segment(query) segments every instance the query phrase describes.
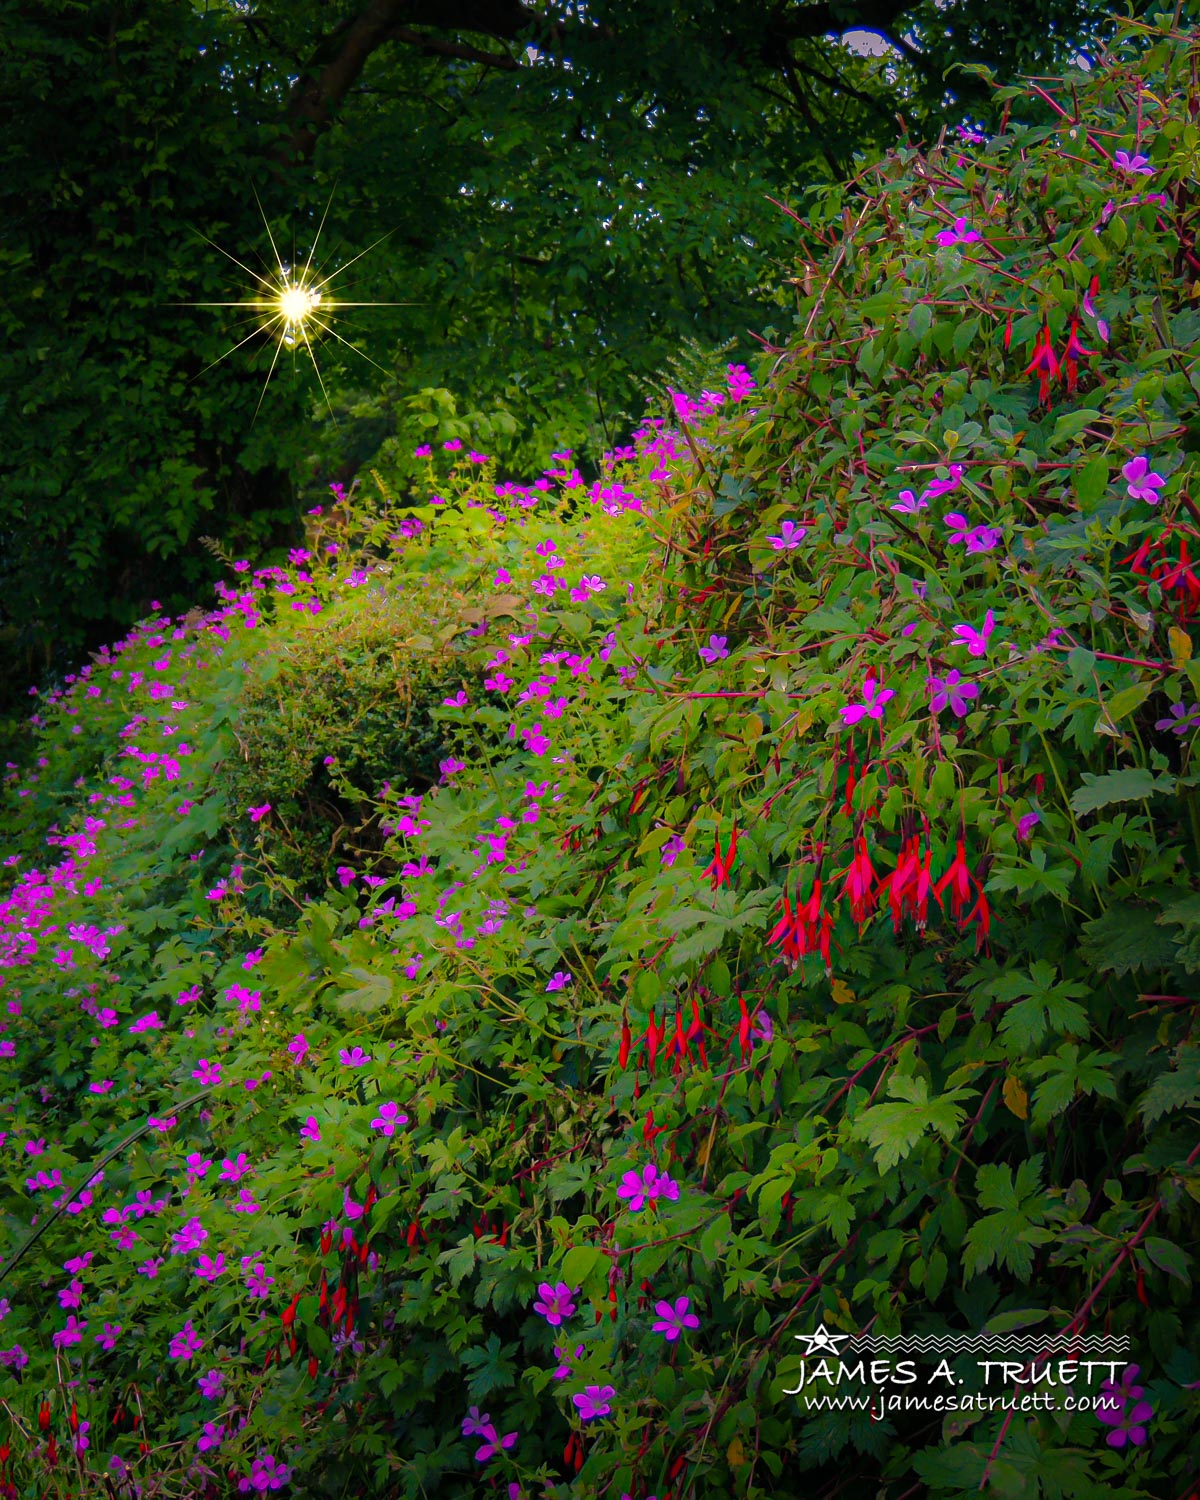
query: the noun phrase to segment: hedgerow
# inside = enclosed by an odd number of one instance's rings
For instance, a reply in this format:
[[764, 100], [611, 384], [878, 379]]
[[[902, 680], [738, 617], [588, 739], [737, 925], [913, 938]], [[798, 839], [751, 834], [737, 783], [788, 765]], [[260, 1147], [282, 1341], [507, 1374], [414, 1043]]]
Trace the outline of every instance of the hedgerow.
[[[826, 248], [800, 270], [795, 335], [709, 392], [678, 393], [588, 487], [566, 454], [532, 487], [506, 482], [456, 438], [422, 450], [430, 503], [401, 512], [369, 482], [320, 517], [310, 559], [241, 576], [209, 614], [149, 621], [41, 711], [47, 765], [12, 783], [16, 809], [62, 808], [72, 729], [109, 751], [36, 862], [15, 855], [0, 939], [5, 1031], [3, 1480], [12, 1494], [220, 1495], [287, 1487], [304, 1494], [668, 1496], [1191, 1494], [1199, 1375], [1191, 1265], [1200, 1217], [1197, 818], [1196, 509], [1198, 36], [1132, 23], [1096, 71], [1013, 90], [1003, 133], [890, 156], [826, 199], [808, 229]], [[803, 1411], [794, 1338], [820, 1325], [839, 1333], [1127, 1335], [1133, 1361], [1092, 1410]], [[327, 682], [303, 742], [307, 668], [408, 611], [432, 578], [443, 595], [436, 778], [400, 751], [379, 787], [346, 774], [354, 737]], [[277, 867], [288, 836], [266, 783], [248, 783], [232, 726], [249, 700], [267, 742], [303, 751], [288, 795], [315, 766], [359, 822], [297, 878]], [[262, 708], [273, 662], [288, 685], [276, 727]], [[1055, 112], [1048, 129], [1017, 122], [1030, 92]], [[954, 1366], [965, 1396], [982, 1392], [970, 1361]]]

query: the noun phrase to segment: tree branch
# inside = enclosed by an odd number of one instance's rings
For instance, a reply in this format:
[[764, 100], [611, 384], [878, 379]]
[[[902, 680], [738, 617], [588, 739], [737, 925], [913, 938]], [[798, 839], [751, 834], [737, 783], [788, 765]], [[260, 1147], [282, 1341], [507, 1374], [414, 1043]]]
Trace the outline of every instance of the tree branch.
[[516, 60], [480, 51], [461, 43], [410, 31], [413, 26], [431, 27], [444, 34], [473, 32], [512, 42], [538, 28], [541, 19], [518, 0], [456, 0], [448, 6], [443, 0], [367, 0], [356, 13], [322, 41], [292, 92], [287, 111], [292, 132], [281, 153], [289, 163], [311, 158], [316, 142], [359, 77], [371, 55], [390, 40], [400, 40], [436, 52], [509, 69], [517, 67]]

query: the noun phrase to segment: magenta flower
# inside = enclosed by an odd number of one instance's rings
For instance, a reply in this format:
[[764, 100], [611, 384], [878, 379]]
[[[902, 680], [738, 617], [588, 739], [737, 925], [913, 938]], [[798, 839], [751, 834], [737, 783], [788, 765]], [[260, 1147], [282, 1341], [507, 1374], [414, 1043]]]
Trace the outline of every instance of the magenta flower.
[[240, 1152], [235, 1159], [223, 1159], [218, 1180], [235, 1183], [241, 1179], [250, 1169], [249, 1159], [245, 1152]]
[[1101, 1386], [1099, 1396], [1106, 1399], [1106, 1406], [1097, 1408], [1096, 1415], [1101, 1423], [1112, 1428], [1106, 1440], [1110, 1448], [1121, 1449], [1128, 1443], [1136, 1447], [1144, 1445], [1147, 1438], [1147, 1426], [1153, 1415], [1153, 1407], [1144, 1397], [1144, 1388], [1134, 1383], [1141, 1367], [1132, 1365], [1125, 1368], [1119, 1386], [1107, 1379]]
[[380, 1131], [383, 1135], [390, 1137], [394, 1136], [396, 1127], [408, 1123], [409, 1116], [399, 1112], [399, 1106], [394, 1102], [388, 1101], [381, 1105], [377, 1117], [371, 1120], [371, 1127]]
[[932, 479], [923, 494], [930, 498], [938, 498], [958, 488], [964, 471], [964, 466], [960, 464], [948, 464], [949, 477], [945, 480], [936, 478]]
[[309, 1045], [304, 1034], [298, 1034], [289, 1042], [287, 1050], [298, 1066], [302, 1064], [307, 1053]]
[[533, 1305], [533, 1310], [545, 1317], [549, 1325], [557, 1327], [576, 1311], [572, 1288], [563, 1281], [556, 1284], [544, 1283], [538, 1286], [539, 1298]]
[[965, 217], [959, 217], [954, 220], [952, 228], [939, 232], [936, 237], [937, 243], [941, 246], [949, 246], [974, 242], [981, 239], [980, 233], [970, 228]]
[[961, 513], [951, 512], [944, 517], [944, 524], [950, 528], [949, 544], [953, 545], [961, 543], [967, 540], [971, 530], [970, 524]]
[[865, 717], [882, 720], [884, 705], [895, 695], [893, 690], [883, 688], [875, 679], [868, 675], [864, 680], [861, 703], [843, 706], [840, 710], [843, 722], [848, 725], [856, 724]]
[[660, 1196], [672, 1201], [679, 1198], [679, 1186], [664, 1173], [660, 1175], [653, 1164], [647, 1164], [640, 1175], [636, 1170], [629, 1170], [623, 1175], [617, 1197], [627, 1200], [628, 1207], [631, 1212], [638, 1212], [644, 1207], [655, 1202]]
[[321, 1143], [321, 1134], [316, 1116], [310, 1115], [306, 1119], [300, 1130], [301, 1139], [313, 1144]]
[[1040, 816], [1035, 810], [1021, 816], [1017, 824], [1018, 837], [1024, 842], [1028, 842], [1034, 829], [1040, 821]]
[[1179, 737], [1195, 728], [1200, 721], [1200, 704], [1193, 703], [1188, 710], [1182, 701], [1169, 706], [1169, 715], [1157, 721], [1154, 726], [1156, 730], [1173, 732]]
[[661, 863], [664, 868], [672, 867], [679, 854], [685, 850], [686, 844], [681, 836], [672, 834], [664, 844], [661, 851]]
[[1137, 456], [1123, 466], [1122, 474], [1127, 482], [1127, 493], [1131, 499], [1142, 500], [1151, 505], [1157, 504], [1160, 497], [1157, 492], [1166, 484], [1165, 478], [1157, 473], [1149, 470], [1148, 460], [1143, 456]]
[[889, 505], [889, 509], [895, 512], [907, 515], [915, 515], [921, 510], [928, 508], [928, 501], [927, 492], [923, 492], [920, 497], [915, 496], [911, 490], [901, 490], [898, 502]]
[[572, 975], [567, 971], [556, 971], [546, 986], [546, 992], [553, 992], [562, 990], [573, 981]]
[[239, 1480], [239, 1492], [246, 1493], [257, 1492], [261, 1493], [282, 1488], [291, 1479], [291, 1471], [289, 1467], [269, 1453], [261, 1454], [253, 1460], [250, 1475]]
[[226, 1426], [215, 1421], [206, 1421], [203, 1426], [203, 1433], [197, 1441], [198, 1451], [203, 1452], [219, 1448], [223, 1442], [226, 1432]]
[[744, 365], [736, 364], [728, 364], [727, 371], [729, 392], [731, 400], [735, 402], [741, 402], [755, 387], [755, 382]]
[[197, 1379], [201, 1394], [208, 1400], [218, 1400], [222, 1394], [224, 1385], [224, 1373], [215, 1369], [211, 1369]]
[[794, 550], [799, 547], [807, 534], [808, 528], [797, 524], [791, 520], [785, 520], [781, 526], [779, 536], [769, 535], [768, 539], [774, 550]]
[[570, 1375], [572, 1364], [580, 1359], [584, 1351], [584, 1344], [579, 1344], [572, 1353], [558, 1346], [554, 1346], [554, 1356], [561, 1362], [552, 1373], [554, 1379], [559, 1380], [566, 1378]]
[[967, 554], [983, 554], [995, 549], [1002, 539], [1003, 529], [999, 527], [977, 526], [970, 531], [966, 538]]
[[727, 637], [712, 634], [706, 647], [699, 647], [699, 654], [702, 660], [710, 665], [727, 658], [729, 654], [727, 647]]
[[932, 676], [928, 679], [931, 692], [931, 701], [930, 706], [933, 713], [940, 713], [948, 706], [956, 716], [963, 717], [971, 708], [970, 700], [977, 697], [979, 690], [976, 684], [961, 680], [958, 670], [951, 670], [944, 679]]
[[365, 1053], [361, 1047], [356, 1046], [352, 1049], [341, 1049], [339, 1053], [339, 1059], [343, 1066], [350, 1066], [357, 1067], [366, 1065], [373, 1060], [371, 1056]]
[[572, 1395], [572, 1400], [579, 1412], [582, 1420], [586, 1421], [607, 1416], [611, 1413], [611, 1400], [616, 1393], [612, 1385], [588, 1385], [583, 1392]]
[[71, 1346], [81, 1342], [83, 1333], [87, 1326], [87, 1320], [79, 1320], [72, 1314], [68, 1316], [66, 1326], [52, 1335], [52, 1344], [57, 1349]]
[[1149, 160], [1146, 156], [1139, 154], [1131, 156], [1123, 148], [1114, 153], [1113, 164], [1119, 170], [1129, 174], [1149, 177], [1155, 175], [1155, 169], [1149, 166]]
[[462, 1420], [462, 1432], [464, 1436], [472, 1436], [483, 1435], [491, 1425], [490, 1415], [479, 1411], [478, 1407], [472, 1406], [469, 1410], [467, 1417]]
[[689, 1310], [691, 1301], [686, 1297], [680, 1297], [673, 1303], [665, 1300], [655, 1303], [655, 1310], [659, 1318], [652, 1326], [652, 1331], [662, 1333], [668, 1342], [676, 1342], [685, 1330], [700, 1328], [700, 1319]]
[[518, 1436], [516, 1430], [500, 1438], [493, 1427], [488, 1426], [482, 1434], [486, 1440], [475, 1453], [476, 1460], [482, 1463], [486, 1463], [498, 1452], [502, 1449], [510, 1449], [516, 1444]]
[[173, 1335], [169, 1347], [169, 1357], [183, 1361], [189, 1360], [205, 1346], [194, 1329], [192, 1322], [188, 1320], [180, 1331]]
[[248, 814], [251, 821], [257, 824], [271, 809], [271, 804], [265, 803], [260, 806], [248, 808]]
[[211, 1281], [224, 1272], [226, 1268], [224, 1253], [219, 1251], [215, 1258], [202, 1254], [199, 1258], [198, 1264], [194, 1274], [199, 1278], [206, 1281]]
[[990, 637], [995, 625], [994, 612], [988, 609], [982, 629], [977, 631], [974, 627], [964, 623], [954, 625], [952, 633], [960, 644], [966, 644], [970, 655], [974, 657], [983, 657], [987, 655]]

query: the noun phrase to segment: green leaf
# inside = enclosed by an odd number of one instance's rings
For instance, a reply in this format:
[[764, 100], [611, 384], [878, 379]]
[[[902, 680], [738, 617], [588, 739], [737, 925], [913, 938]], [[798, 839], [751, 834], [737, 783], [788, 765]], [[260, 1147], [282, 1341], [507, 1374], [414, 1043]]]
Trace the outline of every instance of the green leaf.
[[1085, 509], [1095, 504], [1105, 493], [1109, 484], [1110, 472], [1109, 464], [1103, 455], [1093, 455], [1076, 472], [1075, 486], [1078, 499]]
[[1084, 772], [1083, 783], [1071, 796], [1070, 803], [1072, 810], [1079, 815], [1094, 811], [1117, 802], [1143, 800], [1157, 793], [1166, 794], [1174, 790], [1175, 778], [1168, 774], [1156, 775], [1146, 767], [1129, 767], [1098, 776]]
[[340, 1012], [367, 1014], [379, 1009], [392, 1000], [393, 982], [391, 975], [375, 973], [353, 966], [337, 976], [338, 983], [355, 982], [355, 987], [336, 997], [335, 1006]]
[[1190, 1277], [1188, 1271], [1190, 1258], [1182, 1248], [1172, 1242], [1156, 1237], [1147, 1237], [1143, 1242], [1142, 1247], [1152, 1262], [1169, 1275], [1179, 1280], [1186, 1286], [1190, 1286]]
[[1082, 924], [1082, 953], [1086, 960], [1101, 973], [1128, 974], [1137, 970], [1156, 971], [1169, 967], [1175, 960], [1178, 945], [1163, 929], [1157, 913], [1148, 907], [1122, 902], [1110, 906], [1100, 917]]

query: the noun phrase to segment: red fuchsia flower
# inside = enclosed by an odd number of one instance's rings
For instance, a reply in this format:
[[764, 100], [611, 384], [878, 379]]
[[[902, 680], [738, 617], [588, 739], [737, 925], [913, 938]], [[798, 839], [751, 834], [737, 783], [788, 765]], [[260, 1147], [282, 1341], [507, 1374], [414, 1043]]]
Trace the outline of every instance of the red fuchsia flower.
[[735, 864], [738, 836], [736, 822], [732, 830], [728, 851], [722, 855], [719, 832], [714, 834], [714, 858], [701, 874], [710, 877], [713, 890], [730, 883], [729, 878]]
[[877, 896], [872, 889], [876, 882], [876, 876], [870, 860], [865, 837], [861, 835], [856, 841], [854, 856], [846, 870], [841, 896], [849, 900], [852, 919], [861, 927], [876, 910]]
[[940, 903], [944, 892], [949, 888], [951, 911], [956, 920], [960, 920], [970, 900], [973, 878], [966, 863], [965, 842], [958, 839], [955, 858], [950, 867], [935, 886], [935, 895]]
[[1094, 275], [1091, 280], [1088, 291], [1082, 301], [1082, 309], [1085, 315], [1094, 321], [1098, 338], [1104, 343], [1108, 342], [1110, 332], [1108, 323], [1098, 315], [1094, 305], [1094, 298], [1100, 289], [1100, 279], [1098, 275]]
[[784, 958], [793, 969], [809, 953], [819, 951], [828, 970], [830, 963], [830, 947], [833, 922], [831, 916], [822, 910], [822, 882], [817, 878], [807, 901], [797, 900], [794, 912], [785, 893], [781, 901], [784, 916], [768, 936], [768, 944], [780, 943]]
[[913, 835], [902, 843], [896, 869], [881, 881], [877, 894], [881, 899], [886, 894], [895, 932], [899, 932], [904, 916], [910, 917], [919, 932], [924, 932], [927, 922], [929, 898], [934, 889], [931, 864], [932, 858], [931, 848], [922, 849], [921, 835]]
[[1077, 387], [1078, 375], [1078, 360], [1083, 357], [1095, 357], [1099, 351], [1085, 349], [1078, 336], [1078, 322], [1073, 318], [1062, 358], [1062, 368], [1065, 374], [1068, 393], [1074, 393]]
[[1059, 376], [1059, 364], [1053, 348], [1050, 330], [1048, 323], [1044, 323], [1036, 341], [1032, 358], [1024, 373], [1037, 373], [1039, 378], [1039, 402], [1048, 405], [1050, 384]]

